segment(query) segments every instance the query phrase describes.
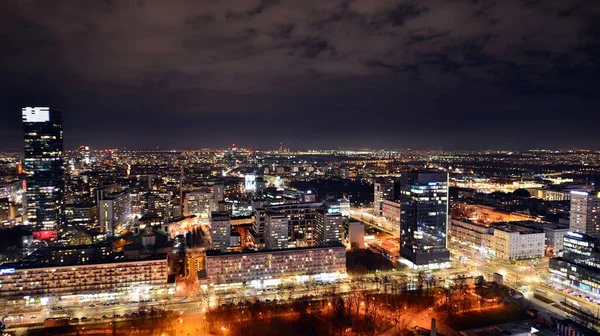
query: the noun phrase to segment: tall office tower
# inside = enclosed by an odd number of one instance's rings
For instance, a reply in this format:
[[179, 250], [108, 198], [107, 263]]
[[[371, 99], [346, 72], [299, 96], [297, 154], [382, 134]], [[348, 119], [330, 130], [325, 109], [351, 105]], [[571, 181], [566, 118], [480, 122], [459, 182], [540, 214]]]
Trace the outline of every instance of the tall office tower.
[[205, 190], [199, 190], [197, 191], [193, 191], [186, 193], [184, 203], [183, 211], [183, 215], [186, 216], [194, 215], [198, 218], [201, 223], [205, 224], [209, 223], [211, 211], [212, 212], [217, 210], [217, 202], [213, 198], [212, 192]]
[[253, 218], [252, 233], [255, 240], [255, 244], [260, 245], [264, 244], [264, 232], [266, 217], [266, 212], [264, 208], [257, 207], [253, 211]]
[[100, 227], [101, 231], [107, 234], [107, 236], [113, 236], [115, 231], [120, 229], [131, 220], [131, 199], [128, 191], [123, 191], [112, 194], [102, 194], [102, 195], [98, 202], [98, 208]]
[[264, 233], [265, 249], [283, 249], [287, 248], [288, 244], [289, 230], [289, 221], [287, 216], [282, 212], [277, 212], [267, 211], [265, 218], [264, 229]]
[[319, 210], [317, 213], [314, 230], [315, 243], [318, 245], [324, 245], [336, 242], [342, 242], [343, 217], [338, 208], [337, 211], [332, 211], [333, 209], [329, 208], [328, 210]]
[[26, 194], [27, 202], [27, 219], [29, 223], [39, 229], [54, 230], [62, 228], [64, 224], [64, 178], [63, 155], [63, 140], [61, 116], [58, 111], [51, 110], [47, 107], [27, 107], [22, 109], [22, 117], [24, 128], [24, 163], [27, 174], [26, 182], [27, 186]]
[[374, 182], [374, 214], [378, 216], [382, 215], [382, 204], [384, 200], [394, 200], [394, 183], [388, 183]]
[[414, 268], [437, 268], [449, 266], [450, 256], [447, 246], [448, 200], [448, 174], [435, 170], [418, 170], [402, 175], [400, 182], [400, 193], [399, 197], [401, 210], [400, 223], [400, 253], [402, 258]]
[[225, 251], [230, 247], [231, 239], [231, 230], [230, 217], [228, 212], [212, 212], [211, 217], [211, 226], [210, 230], [211, 236], [211, 249]]
[[600, 193], [584, 191], [571, 191], [570, 212], [570, 220], [569, 227], [572, 231], [585, 234], [595, 238], [600, 238]]
[[213, 185], [213, 195], [215, 202], [216, 203], [217, 203], [224, 200], [224, 184], [221, 183], [217, 183]]

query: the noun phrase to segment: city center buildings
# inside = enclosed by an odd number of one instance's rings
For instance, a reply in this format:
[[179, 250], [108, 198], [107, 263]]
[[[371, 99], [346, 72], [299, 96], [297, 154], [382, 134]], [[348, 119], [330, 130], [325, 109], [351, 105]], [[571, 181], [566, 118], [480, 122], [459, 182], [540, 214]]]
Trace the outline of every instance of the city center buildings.
[[63, 136], [61, 114], [47, 107], [26, 107], [21, 110], [24, 130], [24, 168], [27, 174], [26, 182], [27, 186], [26, 192], [27, 204], [27, 219], [30, 224], [38, 229], [51, 230], [57, 230], [64, 225], [64, 178], [63, 155]]
[[402, 175], [400, 182], [400, 193], [399, 198], [401, 211], [400, 220], [400, 253], [403, 261], [416, 268], [432, 268], [449, 267], [450, 259], [450, 254], [447, 247], [448, 197], [448, 173], [432, 170], [417, 170]]

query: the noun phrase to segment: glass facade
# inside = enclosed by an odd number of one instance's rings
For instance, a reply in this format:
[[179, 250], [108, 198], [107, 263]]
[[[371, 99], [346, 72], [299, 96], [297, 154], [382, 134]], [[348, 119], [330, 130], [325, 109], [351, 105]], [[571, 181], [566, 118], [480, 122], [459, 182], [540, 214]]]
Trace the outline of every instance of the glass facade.
[[27, 221], [38, 229], [53, 230], [59, 229], [64, 222], [64, 201], [63, 197], [64, 185], [63, 177], [64, 173], [63, 160], [63, 138], [60, 112], [41, 107], [26, 107], [22, 111], [24, 130], [24, 168], [27, 174], [27, 188], [26, 192], [27, 202]]
[[431, 267], [440, 266], [449, 262], [449, 252], [447, 248], [448, 195], [448, 173], [436, 171], [424, 170], [411, 172], [402, 175], [400, 182], [400, 193], [399, 197], [401, 212], [400, 220], [401, 238], [401, 256], [416, 266], [427, 266]]
[[600, 244], [595, 238], [588, 235], [570, 232], [564, 236], [564, 248], [562, 257], [550, 259], [549, 268], [553, 280], [564, 285], [569, 285], [596, 294], [600, 294]]

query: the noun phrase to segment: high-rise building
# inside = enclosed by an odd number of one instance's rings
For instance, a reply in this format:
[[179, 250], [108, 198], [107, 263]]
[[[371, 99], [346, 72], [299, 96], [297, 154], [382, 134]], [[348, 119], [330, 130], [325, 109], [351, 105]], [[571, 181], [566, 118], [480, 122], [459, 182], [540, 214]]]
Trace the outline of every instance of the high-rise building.
[[183, 215], [186, 216], [194, 215], [198, 218], [200, 222], [204, 224], [208, 224], [210, 217], [210, 213], [217, 210], [217, 204], [213, 198], [213, 196], [210, 191], [204, 190], [199, 190], [197, 191], [188, 192], [185, 196], [183, 211]]
[[388, 183], [374, 182], [374, 213], [378, 216], [382, 214], [382, 204], [384, 200], [394, 200], [394, 183]]
[[284, 213], [280, 212], [276, 212], [268, 211], [265, 217], [264, 229], [264, 233], [265, 249], [282, 249], [287, 248], [288, 244], [288, 233], [289, 229], [288, 228], [289, 222], [288, 218]]
[[571, 191], [570, 212], [570, 221], [569, 226], [570, 230], [578, 233], [582, 233], [596, 238], [600, 238], [600, 193], [584, 191]]
[[400, 182], [400, 193], [399, 197], [401, 210], [400, 222], [401, 258], [413, 267], [420, 268], [436, 268], [449, 266], [450, 256], [447, 246], [448, 200], [448, 174], [435, 170], [417, 170], [402, 175]]
[[315, 243], [318, 245], [324, 245], [335, 242], [342, 242], [342, 237], [343, 217], [340, 211], [330, 211], [334, 209], [329, 209], [327, 210], [323, 210], [317, 211], [316, 221], [314, 231]]
[[211, 248], [216, 250], [225, 251], [230, 247], [231, 237], [231, 228], [230, 217], [228, 212], [212, 212], [211, 217], [211, 226], [210, 230], [211, 236]]
[[106, 233], [109, 236], [113, 236], [115, 231], [121, 228], [131, 220], [131, 200], [128, 190], [113, 194], [102, 194], [101, 198], [98, 202], [98, 210], [100, 226], [101, 231]]
[[266, 217], [266, 212], [264, 208], [257, 207], [253, 211], [253, 220], [252, 233], [255, 240], [255, 244], [259, 245], [264, 244], [264, 232]]
[[213, 186], [213, 195], [215, 202], [216, 203], [217, 203], [224, 200], [224, 184], [220, 183], [215, 183]]
[[58, 111], [52, 110], [47, 107], [26, 107], [21, 110], [24, 129], [24, 163], [27, 174], [26, 182], [27, 186], [26, 194], [27, 202], [27, 219], [29, 223], [39, 229], [56, 230], [64, 226], [64, 178], [63, 155], [63, 137], [61, 115]]

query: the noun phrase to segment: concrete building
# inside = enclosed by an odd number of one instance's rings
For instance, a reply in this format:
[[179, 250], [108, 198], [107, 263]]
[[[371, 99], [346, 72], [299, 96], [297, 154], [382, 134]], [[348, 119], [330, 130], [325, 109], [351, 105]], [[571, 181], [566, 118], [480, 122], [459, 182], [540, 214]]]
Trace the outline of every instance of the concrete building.
[[560, 190], [542, 189], [538, 189], [535, 194], [537, 197], [546, 201], [566, 201], [570, 200], [571, 196], [570, 191], [566, 190]]
[[382, 214], [382, 204], [384, 200], [394, 200], [394, 183], [390, 183], [374, 182], [374, 213], [378, 216]]
[[335, 242], [342, 242], [343, 221], [344, 219], [340, 211], [335, 212], [330, 209], [326, 210], [319, 210], [317, 213], [314, 233], [315, 243], [318, 245], [326, 245]]
[[490, 254], [494, 251], [493, 240], [493, 234], [494, 228], [487, 225], [476, 224], [465, 220], [461, 220], [451, 219], [449, 230], [450, 241], [455, 244], [467, 245], [472, 248], [481, 251], [486, 254]]
[[546, 248], [547, 252], [551, 255], [557, 254], [563, 250], [563, 246], [564, 238], [565, 234], [569, 232], [570, 228], [560, 227], [553, 227], [551, 228], [544, 228]]
[[231, 229], [230, 218], [229, 213], [225, 212], [212, 212], [211, 217], [211, 226], [210, 230], [211, 236], [211, 249], [225, 251], [230, 248], [231, 236]]
[[466, 245], [484, 255], [490, 258], [496, 258], [506, 260], [511, 260], [540, 258], [544, 256], [545, 248], [546, 235], [543, 231], [527, 227], [505, 223], [498, 223], [494, 225], [485, 225], [473, 223], [466, 220], [456, 220], [452, 219], [449, 231], [450, 240], [453, 244], [460, 245]]
[[90, 229], [98, 227], [98, 207], [94, 205], [88, 204], [78, 204], [76, 205], [67, 205], [65, 208], [65, 215], [66, 223], [70, 225], [68, 226], [83, 227]]
[[365, 232], [364, 223], [357, 221], [353, 221], [349, 223], [348, 236], [349, 243], [352, 248], [357, 248], [361, 249], [365, 248], [364, 239]]
[[224, 200], [224, 185], [221, 183], [215, 183], [213, 186], [213, 197], [216, 204], [219, 202]]
[[494, 228], [494, 250], [497, 258], [505, 260], [531, 259], [536, 258], [540, 258], [544, 256], [545, 248], [545, 233], [527, 228], [510, 224]]
[[266, 249], [283, 249], [288, 247], [289, 229], [289, 221], [287, 216], [282, 212], [267, 211], [264, 220], [264, 243]]
[[[166, 254], [159, 255], [137, 260], [126, 260], [113, 255], [108, 251], [97, 251], [105, 255], [98, 255], [96, 259], [90, 249], [82, 249], [81, 247], [74, 247], [54, 253], [55, 258], [43, 263], [33, 258], [16, 263], [7, 263], [0, 265], [0, 298], [21, 298], [25, 296], [58, 296], [89, 293], [93, 294], [124, 291], [129, 292], [143, 288], [166, 289], [168, 285], [168, 262]], [[84, 250], [88, 254], [80, 254]]]
[[211, 192], [207, 190], [198, 190], [186, 193], [184, 202], [183, 207], [183, 216], [187, 217], [193, 215], [199, 219], [199, 223], [205, 224], [209, 224], [211, 212], [217, 211], [217, 204], [215, 201]]
[[290, 241], [300, 241], [309, 245], [314, 243], [314, 229], [317, 213], [324, 205], [320, 202], [315, 202], [311, 203], [298, 203], [274, 205], [268, 207], [268, 210], [278, 212], [283, 211], [288, 218], [289, 222], [289, 233]]
[[596, 238], [600, 238], [600, 193], [584, 191], [571, 191], [570, 214], [570, 222], [569, 227], [571, 231], [588, 235]]
[[294, 283], [312, 281], [334, 281], [346, 275], [346, 249], [342, 244], [337, 243], [330, 246], [307, 247], [277, 250], [261, 250], [253, 252], [237, 253], [221, 253], [217, 251], [207, 251], [206, 260], [207, 285], [222, 287], [240, 286], [245, 285], [259, 288], [289, 283]]
[[399, 201], [389, 200], [383, 200], [382, 205], [382, 215], [389, 221], [399, 230], [400, 226], [400, 221], [401, 209]]
[[252, 233], [255, 240], [255, 244], [259, 245], [259, 246], [265, 243], [264, 238], [264, 232], [266, 216], [266, 210], [263, 208], [255, 208], [253, 212], [253, 216]]
[[100, 230], [109, 236], [113, 236], [116, 230], [120, 229], [131, 220], [131, 201], [128, 190], [113, 194], [103, 194], [98, 202], [98, 210]]

